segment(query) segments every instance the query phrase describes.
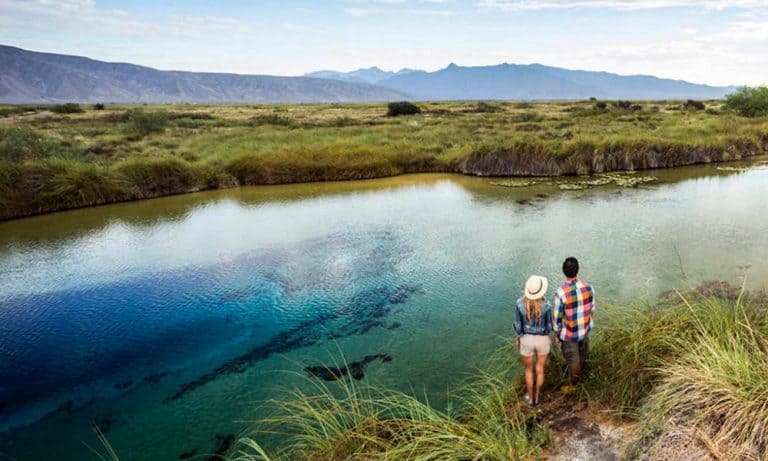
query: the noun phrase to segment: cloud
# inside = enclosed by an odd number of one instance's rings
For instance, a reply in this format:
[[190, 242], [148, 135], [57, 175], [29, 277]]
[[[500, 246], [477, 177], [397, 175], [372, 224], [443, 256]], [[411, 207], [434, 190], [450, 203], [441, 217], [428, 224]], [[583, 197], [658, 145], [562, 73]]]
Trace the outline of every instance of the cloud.
[[250, 31], [254, 25], [234, 18], [214, 16], [187, 16], [170, 18], [163, 23], [143, 21], [139, 20], [122, 9], [98, 7], [93, 0], [0, 0], [0, 16], [13, 19], [4, 22], [7, 29], [26, 30], [35, 29], [48, 31], [52, 30], [95, 31], [106, 34], [131, 37], [155, 36], [196, 37], [219, 33], [224, 31], [244, 33]]
[[480, 0], [476, 4], [483, 8], [514, 11], [551, 9], [594, 8], [602, 8], [626, 10], [651, 9], [682, 7], [692, 7], [719, 10], [730, 8], [738, 8], [743, 9], [768, 7], [768, 3], [764, 0]]
[[382, 15], [400, 15], [404, 14], [422, 16], [441, 16], [443, 17], [454, 16], [458, 13], [452, 10], [442, 9], [414, 8], [408, 8], [404, 9], [398, 8], [356, 7], [343, 8], [346, 15], [360, 17]]
[[683, 28], [679, 31], [682, 33], [688, 35], [694, 35], [698, 33], [698, 30], [694, 28]]
[[[675, 41], [652, 41], [636, 44], [611, 45], [599, 50], [575, 54], [573, 62], [593, 70], [602, 70], [606, 69], [625, 74], [641, 73], [702, 83], [702, 77], [706, 76], [707, 83], [719, 85], [748, 84], [765, 84], [768, 67], [768, 58], [760, 53], [756, 54], [752, 48], [755, 43], [735, 40], [724, 40], [726, 31], [735, 31], [738, 27], [734, 24], [734, 29], [728, 28], [721, 32], [711, 35]], [[768, 35], [761, 35], [761, 40], [768, 40]], [[756, 28], [748, 30], [755, 31], [760, 29]], [[755, 40], [754, 35], [748, 40]]]
[[746, 21], [730, 22], [727, 27], [721, 32], [711, 35], [705, 38], [706, 41], [719, 42], [725, 41], [730, 42], [748, 41], [752, 42], [757, 41], [768, 41], [768, 22]]

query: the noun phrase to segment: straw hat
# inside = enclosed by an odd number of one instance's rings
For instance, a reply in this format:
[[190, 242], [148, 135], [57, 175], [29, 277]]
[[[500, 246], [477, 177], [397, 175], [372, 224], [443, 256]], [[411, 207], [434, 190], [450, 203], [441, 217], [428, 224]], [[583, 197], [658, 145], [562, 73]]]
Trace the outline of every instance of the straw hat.
[[525, 296], [529, 299], [534, 300], [542, 298], [545, 295], [548, 288], [548, 281], [546, 277], [536, 275], [532, 275], [527, 281], [525, 285]]

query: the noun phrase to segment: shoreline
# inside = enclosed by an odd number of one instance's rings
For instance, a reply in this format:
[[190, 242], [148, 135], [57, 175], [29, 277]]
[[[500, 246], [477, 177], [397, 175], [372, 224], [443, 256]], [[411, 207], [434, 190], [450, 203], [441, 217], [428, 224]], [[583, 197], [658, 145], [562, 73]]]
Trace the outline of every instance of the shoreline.
[[195, 106], [161, 105], [142, 107], [116, 105], [99, 109], [81, 109], [79, 113], [0, 117], [0, 221], [81, 208], [234, 187], [373, 179], [417, 173], [453, 173], [483, 177], [562, 177], [696, 165], [748, 159], [768, 152], [768, 117], [744, 117], [724, 109], [722, 101], [707, 101], [706, 109], [691, 109], [680, 101], [645, 101], [628, 109], [616, 104], [599, 107], [592, 101], [546, 102], [420, 102], [421, 114], [388, 117], [386, 104], [334, 105]]
[[[452, 168], [410, 169], [382, 175], [366, 174], [349, 177], [342, 174], [317, 180], [276, 182], [272, 181], [254, 183], [248, 182], [240, 183], [235, 177], [233, 182], [208, 186], [201, 185], [185, 188], [172, 185], [167, 189], [154, 193], [141, 193], [120, 199], [78, 204], [60, 204], [36, 210], [27, 210], [14, 213], [0, 212], [0, 223], [71, 210], [90, 208], [113, 204], [141, 201], [200, 192], [231, 189], [242, 187], [357, 181], [387, 178], [413, 174], [451, 174], [492, 179], [518, 178], [569, 178], [588, 177], [608, 173], [674, 169], [682, 167], [742, 161], [747, 161], [768, 153], [768, 137], [761, 140], [761, 150], [748, 150], [740, 153], [733, 150], [705, 155], [701, 149], [693, 150], [688, 158], [678, 156], [667, 158], [646, 154], [604, 154], [583, 160], [579, 164], [568, 157], [562, 164], [551, 158], [542, 160], [524, 169], [515, 169], [520, 157], [508, 152], [475, 153]], [[561, 165], [568, 169], [564, 172], [559, 171]], [[591, 168], [586, 168], [587, 161], [591, 164]]]

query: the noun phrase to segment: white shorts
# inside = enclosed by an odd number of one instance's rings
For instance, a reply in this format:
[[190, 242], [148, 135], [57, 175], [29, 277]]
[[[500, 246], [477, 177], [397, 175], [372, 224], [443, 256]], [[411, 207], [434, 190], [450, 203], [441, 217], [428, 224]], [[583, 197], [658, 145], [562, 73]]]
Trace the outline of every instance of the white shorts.
[[550, 353], [551, 343], [551, 338], [547, 335], [530, 335], [526, 334], [521, 336], [520, 341], [520, 353], [522, 356], [529, 357], [534, 354], [541, 355], [547, 355]]

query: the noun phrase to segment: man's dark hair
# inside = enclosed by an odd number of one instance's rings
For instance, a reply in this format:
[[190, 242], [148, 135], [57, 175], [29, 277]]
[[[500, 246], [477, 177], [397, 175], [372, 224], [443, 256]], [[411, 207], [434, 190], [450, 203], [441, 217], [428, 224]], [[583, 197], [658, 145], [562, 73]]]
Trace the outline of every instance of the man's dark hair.
[[567, 257], [563, 263], [562, 268], [564, 275], [569, 278], [573, 278], [577, 276], [579, 271], [579, 265], [578, 260], [574, 257]]

